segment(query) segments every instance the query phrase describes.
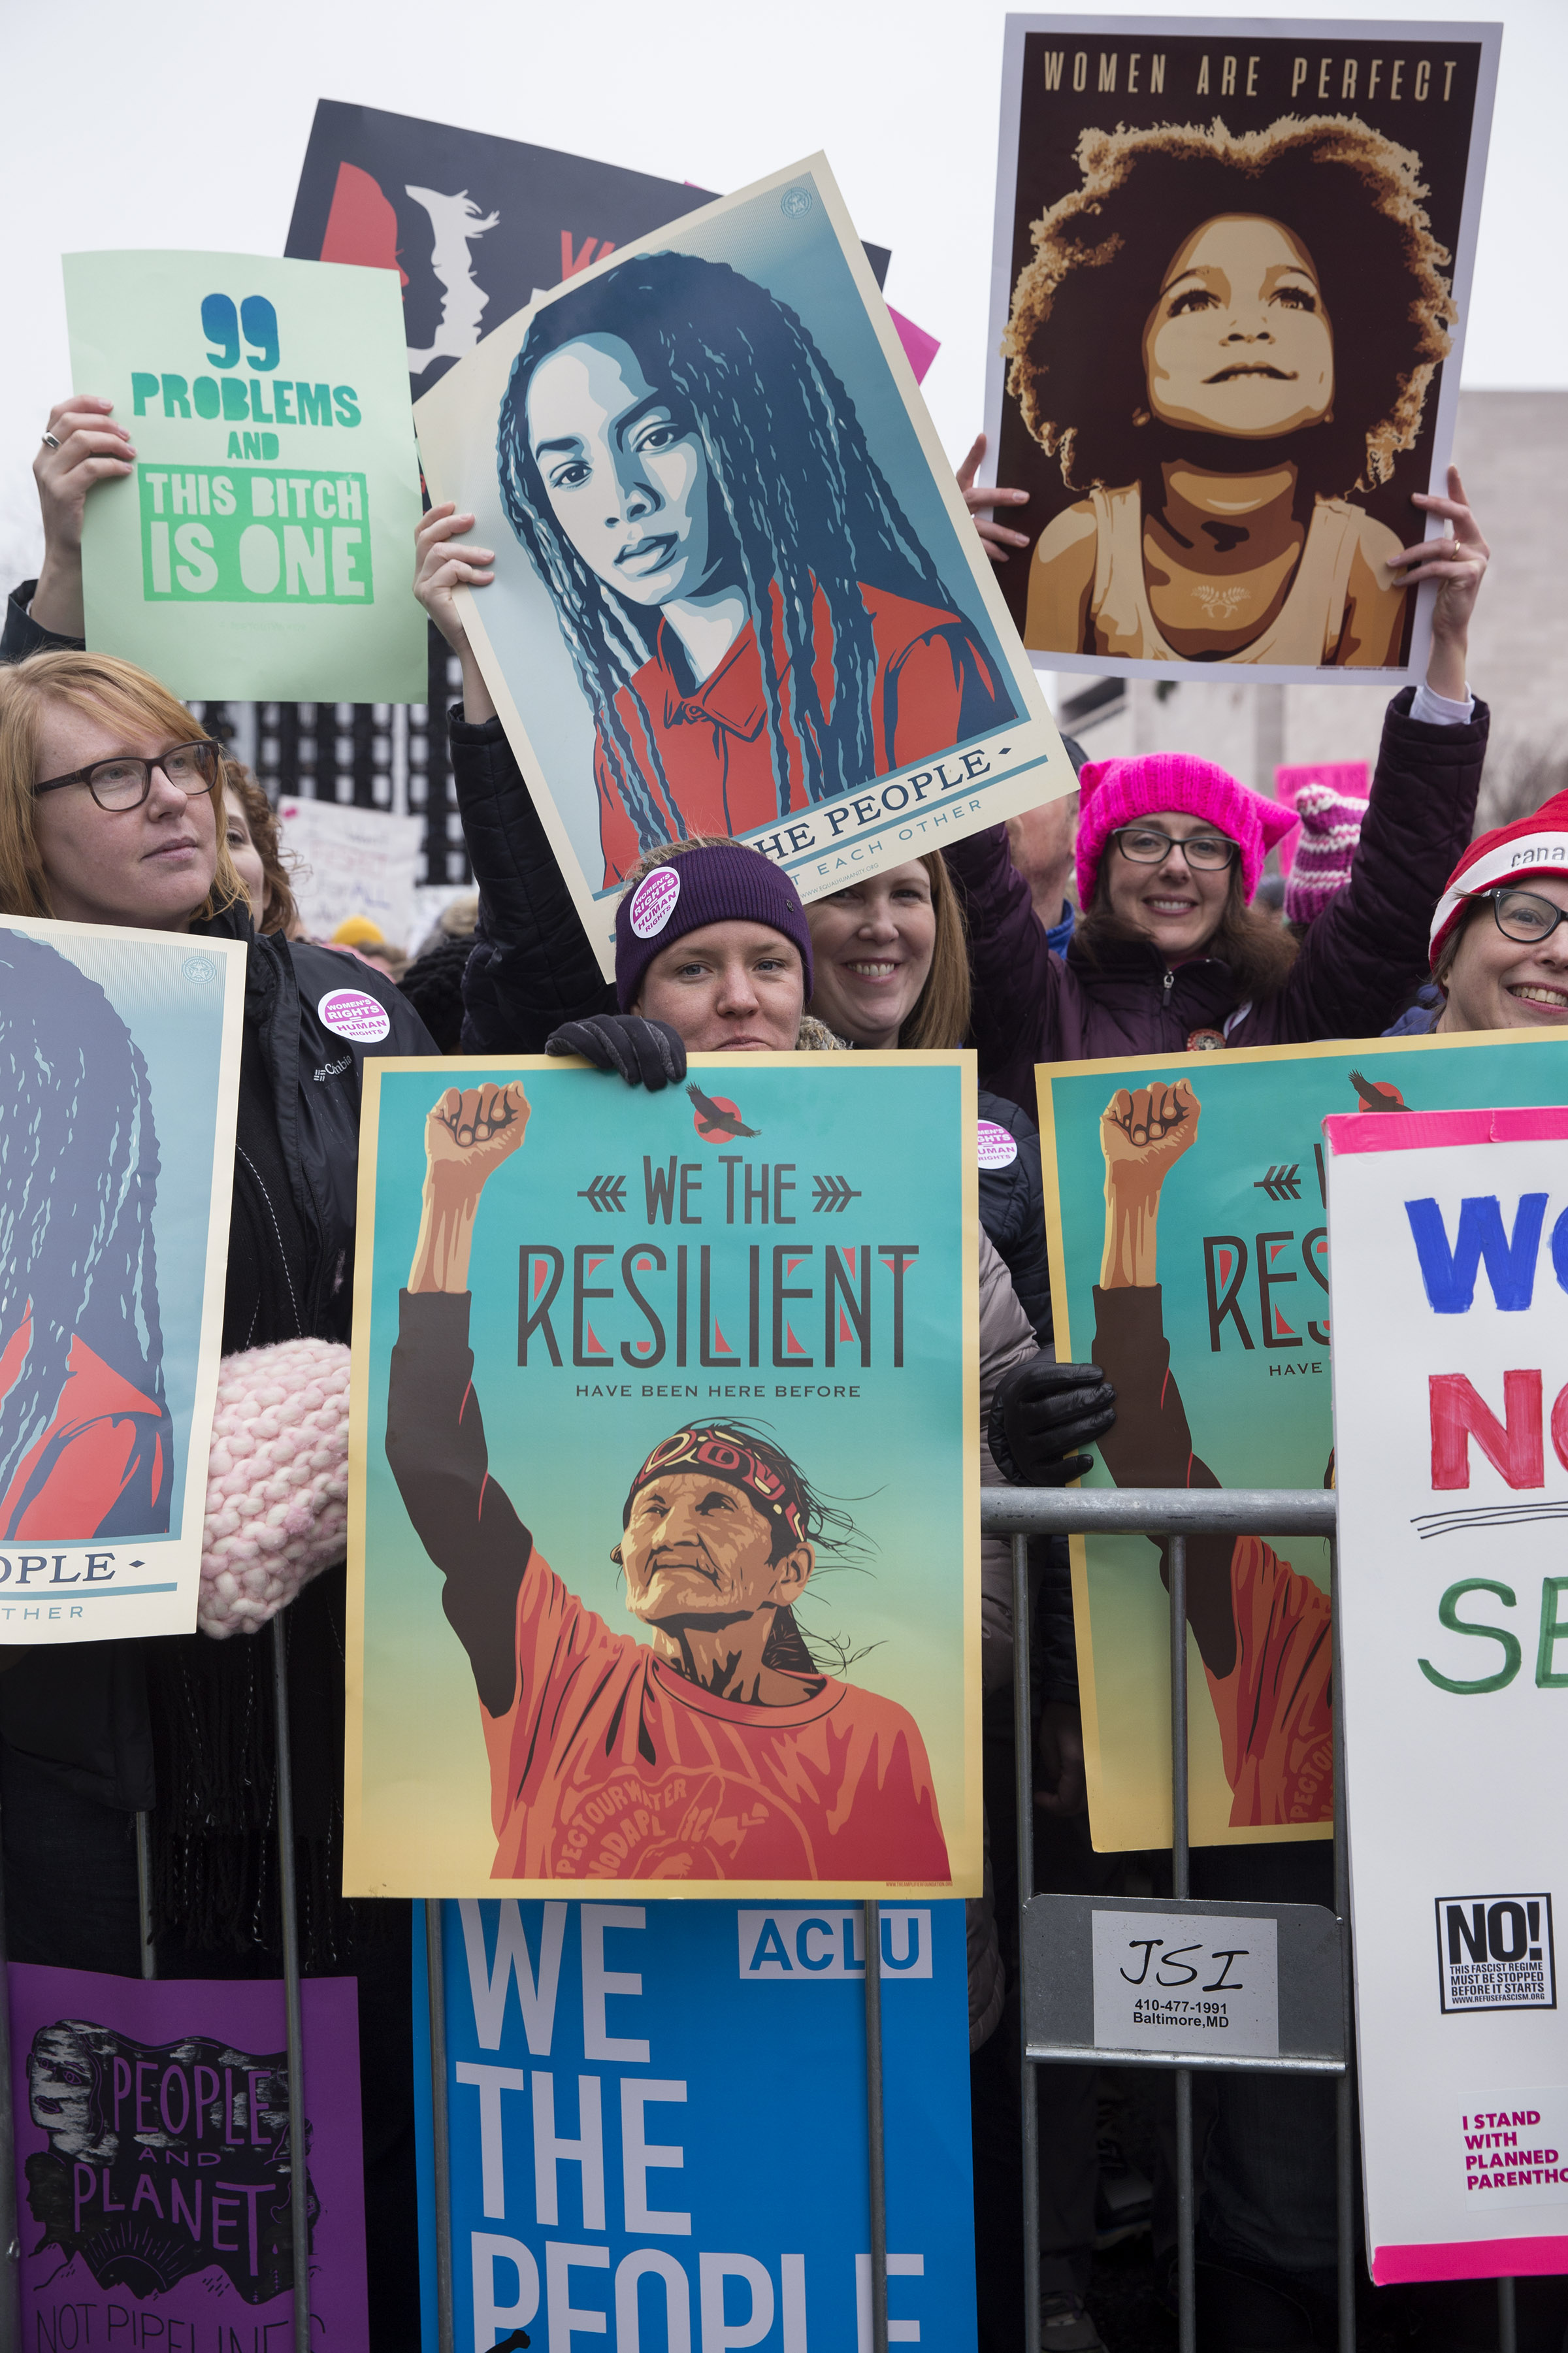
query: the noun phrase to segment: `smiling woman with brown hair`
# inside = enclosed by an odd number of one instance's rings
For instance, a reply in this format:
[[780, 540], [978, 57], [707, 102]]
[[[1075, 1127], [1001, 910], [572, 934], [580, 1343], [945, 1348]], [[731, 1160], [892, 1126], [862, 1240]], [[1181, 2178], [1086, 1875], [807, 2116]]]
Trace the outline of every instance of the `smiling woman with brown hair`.
[[1428, 387], [1456, 315], [1424, 209], [1417, 156], [1355, 121], [1319, 117], [1236, 137], [1221, 124], [1086, 133], [1079, 151], [1084, 183], [1035, 224], [1036, 258], [1019, 277], [1006, 343], [1010, 388], [1034, 437], [1060, 461], [1064, 483], [1089, 494], [1046, 527], [1032, 558], [1026, 640], [1031, 648], [1144, 659], [1374, 667], [1398, 661], [1407, 599], [1398, 540], [1352, 497], [1390, 479], [1397, 454], [1415, 446]]

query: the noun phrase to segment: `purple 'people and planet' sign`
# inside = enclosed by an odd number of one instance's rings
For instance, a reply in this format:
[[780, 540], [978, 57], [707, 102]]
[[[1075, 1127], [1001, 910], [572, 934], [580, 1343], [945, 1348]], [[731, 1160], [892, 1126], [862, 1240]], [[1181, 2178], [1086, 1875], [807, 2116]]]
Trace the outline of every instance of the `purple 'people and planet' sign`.
[[[283, 1986], [279, 1981], [153, 1981], [14, 1964], [8, 1968], [24, 2343], [49, 2351], [121, 2342], [173, 2353], [257, 2353], [291, 2341], [294, 2281], [290, 2228], [291, 2167]], [[311, 1979], [304, 1985], [311, 2344], [357, 2353], [368, 2341], [355, 1981], [346, 1979]]]

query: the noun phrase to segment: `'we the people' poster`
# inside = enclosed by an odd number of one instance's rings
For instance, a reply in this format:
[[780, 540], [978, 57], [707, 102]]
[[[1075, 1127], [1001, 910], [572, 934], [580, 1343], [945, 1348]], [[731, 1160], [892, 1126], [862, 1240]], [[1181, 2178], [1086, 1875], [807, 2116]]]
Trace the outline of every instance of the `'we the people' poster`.
[[[1117, 1424], [1095, 1447], [1089, 1485], [1319, 1488], [1332, 1482], [1331, 1357], [1322, 1119], [1343, 1112], [1436, 1112], [1496, 1103], [1561, 1103], [1568, 1092], [1568, 1045], [1552, 1036], [1487, 1033], [1453, 1039], [1381, 1039], [1041, 1066], [1037, 1077], [1057, 1345], [1061, 1357], [1098, 1362], [1118, 1390]], [[1332, 1835], [1331, 1594], [1327, 1539], [1256, 1535], [1189, 1539], [1190, 1807], [1194, 1843], [1245, 1844]], [[1170, 1843], [1169, 1620], [1161, 1547], [1142, 1535], [1070, 1539], [1091, 1828], [1099, 1850], [1137, 1849]], [[1429, 1799], [1406, 1781], [1399, 1803], [1413, 1820]]]
[[1334, 1418], [1339, 1487], [1339, 1571], [1366, 2234], [1376, 2282], [1552, 2274], [1568, 2271], [1568, 2062], [1556, 1946], [1568, 1900], [1568, 1837], [1554, 1793], [1561, 1775], [1568, 1654], [1561, 1526], [1568, 1509], [1568, 1355], [1563, 1346], [1568, 1264], [1567, 1122], [1560, 1087], [1543, 1111], [1500, 1107], [1327, 1122], [1336, 1349]]
[[786, 868], [806, 902], [1074, 788], [1075, 779], [825, 159], [818, 154], [595, 262], [489, 333], [416, 406], [420, 449], [431, 496], [477, 515], [472, 543], [495, 552], [493, 584], [458, 594], [476, 654], [604, 972], [613, 970], [614, 902], [643, 851], [700, 833], [736, 836]]
[[1176, 663], [1241, 664], [1255, 681], [1419, 677], [1427, 655], [1430, 591], [1415, 597], [1387, 567], [1391, 553], [1428, 534], [1411, 492], [1446, 491], [1501, 27], [1485, 24], [1010, 15], [1005, 33], [985, 420], [998, 482], [1028, 491], [1030, 503], [1010, 518], [1031, 543], [1001, 580], [1030, 655], [1042, 669], [1160, 678]]
[[[459, 2347], [565, 2343], [569, 2330], [651, 2348], [767, 2346], [795, 2353], [865, 2353], [871, 2340], [862, 1905], [818, 1899], [803, 1908], [775, 1905], [463, 1901], [442, 1905], [455, 2338]], [[975, 2342], [965, 1947], [963, 1906], [948, 1902], [883, 1908], [881, 1956], [890, 2336], [971, 2353]], [[427, 2344], [434, 2345], [433, 2231], [424, 2248]], [[775, 2063], [788, 2051], [809, 2055], [804, 2067]], [[742, 2061], [747, 2096], [734, 2097]]]
[[368, 2340], [356, 1989], [353, 1979], [308, 1979], [302, 1988], [308, 2150], [290, 2147], [284, 1994], [281, 1981], [142, 1980], [11, 1962], [8, 1973], [23, 2343], [45, 2348], [125, 2346], [259, 2348], [293, 2342], [294, 2264], [290, 2226], [290, 2176], [297, 2161], [308, 2165], [310, 2342], [324, 2353], [362, 2353]]
[[87, 644], [152, 670], [183, 697], [422, 702], [427, 691], [426, 619], [411, 594], [414, 529], [421, 511], [397, 285], [383, 272], [246, 255], [123, 251], [66, 255], [64, 268], [74, 390], [109, 396], [137, 452], [134, 475], [98, 486], [87, 505], [83, 545]]
[[357, 1894], [545, 1894], [625, 1882], [653, 1896], [887, 1894], [896, 1900], [980, 1892], [977, 1245], [973, 1057], [853, 1054], [693, 1057], [687, 1083], [652, 1093], [559, 1059], [370, 1064], [362, 1134], [351, 1496], [345, 1886]]
[[209, 1441], [221, 1343], [247, 957], [242, 943], [0, 915], [0, 1644], [96, 1641], [194, 1630], [199, 1587]]

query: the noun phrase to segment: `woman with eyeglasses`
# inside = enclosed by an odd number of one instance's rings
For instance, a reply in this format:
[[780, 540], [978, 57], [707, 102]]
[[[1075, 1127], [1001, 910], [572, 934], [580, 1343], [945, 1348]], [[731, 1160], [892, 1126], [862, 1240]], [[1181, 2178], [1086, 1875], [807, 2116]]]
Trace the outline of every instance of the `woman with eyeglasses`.
[[1295, 824], [1291, 814], [1207, 762], [1176, 752], [1085, 765], [1075, 862], [1082, 913], [1064, 956], [1051, 954], [1001, 826], [968, 839], [944, 852], [964, 909], [974, 981], [973, 1029], [984, 1084], [1032, 1109], [1036, 1062], [1276, 1044], [1381, 1033], [1425, 977], [1430, 914], [1471, 830], [1489, 717], [1467, 687], [1468, 626], [1489, 553], [1452, 469], [1447, 499], [1422, 501], [1447, 527], [1415, 552], [1415, 575], [1437, 583], [1426, 681], [1393, 698], [1349, 885], [1299, 940], [1251, 906], [1268, 851]]
[[1568, 1024], [1568, 797], [1558, 793], [1524, 818], [1479, 836], [1462, 855], [1437, 904], [1430, 930], [1431, 983], [1387, 1034], [1406, 1035], [1560, 1027]]
[[[7, 637], [44, 648], [0, 671], [0, 913], [24, 920], [26, 939], [47, 940], [50, 919], [244, 941], [249, 949], [222, 1353], [230, 1384], [266, 1379], [254, 1354], [283, 1342], [304, 1343], [292, 1365], [349, 1337], [363, 1058], [434, 1051], [423, 1024], [384, 974], [277, 931], [258, 934], [230, 852], [223, 753], [166, 687], [128, 663], [71, 646], [14, 600]], [[270, 1645], [188, 1636], [30, 1650], [0, 1675], [0, 1796], [7, 1947], [14, 1959], [136, 1975], [142, 1964], [134, 1815], [149, 1812], [159, 1973], [200, 1978], [279, 1974]], [[322, 1522], [319, 1575], [287, 1609], [299, 1866], [307, 1966], [359, 1978], [373, 2342], [396, 2353], [417, 2343], [417, 2289], [405, 2224], [413, 2181], [405, 1915], [342, 1904], [334, 1884], [341, 1837], [344, 1581], [330, 1512]], [[45, 1291], [38, 1279], [0, 1284], [0, 1509], [23, 1508], [13, 1425], [25, 1408], [34, 1429], [52, 1401], [26, 1396]], [[90, 1103], [44, 1136], [55, 1155], [45, 1178], [57, 1218], [84, 1224], [106, 1178], [101, 1109]], [[121, 1448], [156, 1437], [163, 1380], [154, 1362], [118, 1363], [84, 1307], [75, 1330], [147, 1404]], [[129, 1231], [100, 1249], [91, 1306], [105, 1282], [148, 1302], [152, 1241]], [[57, 1115], [70, 1071], [56, 1023], [47, 1043], [67, 1076], [41, 1092]], [[90, 1466], [110, 1515], [119, 1505], [101, 1446]], [[13, 1144], [30, 1140], [8, 1098], [0, 1112]], [[141, 1461], [118, 1464], [121, 1486], [148, 1479]], [[0, 969], [0, 1050], [8, 1031]], [[23, 1040], [37, 1077], [39, 1037]], [[94, 1083], [107, 1090], [112, 1055]]]

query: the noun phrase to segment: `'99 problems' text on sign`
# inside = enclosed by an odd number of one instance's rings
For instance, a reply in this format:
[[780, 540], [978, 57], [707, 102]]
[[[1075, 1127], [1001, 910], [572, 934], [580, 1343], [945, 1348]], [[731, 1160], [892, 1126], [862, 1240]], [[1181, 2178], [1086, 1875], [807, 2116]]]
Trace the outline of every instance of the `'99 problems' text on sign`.
[[139, 467], [143, 593], [149, 600], [169, 598], [212, 602], [373, 603], [374, 592], [368, 554], [368, 493], [363, 474], [289, 473], [266, 470], [195, 468], [175, 470]]

